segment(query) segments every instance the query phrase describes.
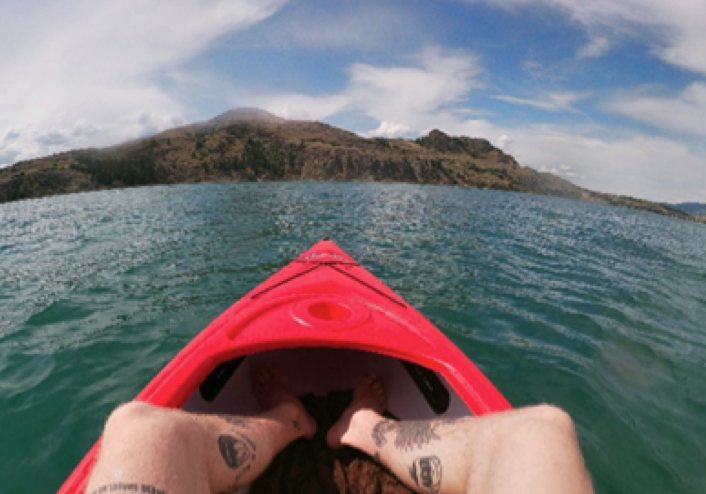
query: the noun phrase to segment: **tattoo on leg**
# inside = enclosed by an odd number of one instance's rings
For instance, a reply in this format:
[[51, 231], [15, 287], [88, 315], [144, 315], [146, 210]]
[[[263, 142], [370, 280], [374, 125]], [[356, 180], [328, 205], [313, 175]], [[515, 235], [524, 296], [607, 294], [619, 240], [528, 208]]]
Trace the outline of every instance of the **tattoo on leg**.
[[439, 492], [442, 479], [442, 466], [440, 460], [436, 455], [416, 458], [409, 470], [412, 479], [419, 488], [427, 490], [434, 494]]
[[404, 451], [411, 450], [416, 446], [420, 449], [425, 445], [430, 443], [434, 439], [441, 439], [434, 431], [440, 424], [433, 424], [429, 422], [399, 422], [396, 427], [397, 433], [394, 443], [396, 448]]
[[460, 417], [450, 417], [452, 418], [446, 418], [442, 419], [441, 418], [440, 425], [445, 426], [450, 425], [454, 425], [465, 420], [464, 418]]
[[234, 426], [247, 429], [250, 425], [250, 420], [244, 417], [228, 415], [220, 415], [219, 417], [230, 424]]
[[374, 442], [377, 447], [383, 447], [386, 443], [385, 434], [395, 428], [395, 422], [388, 419], [384, 419], [379, 422], [373, 427], [371, 435]]
[[231, 435], [221, 435], [218, 439], [218, 443], [221, 454], [225, 462], [229, 467], [234, 469], [242, 466], [246, 463], [255, 459], [255, 452], [256, 448], [254, 443], [250, 439], [243, 435], [241, 435], [237, 438]]
[[440, 439], [440, 436], [434, 431], [439, 427], [446, 424], [439, 422], [398, 422], [391, 420], [382, 420], [375, 425], [372, 430], [372, 438], [376, 446], [380, 447], [384, 446], [387, 442], [385, 435], [391, 431], [396, 431], [396, 436], [394, 442], [396, 448], [403, 451], [414, 450], [415, 446], [420, 449], [435, 439]]
[[156, 488], [155, 486], [147, 484], [120, 482], [114, 482], [116, 483], [106, 484], [98, 487], [89, 492], [88, 494], [97, 494], [116, 493], [129, 492], [143, 494], [165, 494], [164, 490]]

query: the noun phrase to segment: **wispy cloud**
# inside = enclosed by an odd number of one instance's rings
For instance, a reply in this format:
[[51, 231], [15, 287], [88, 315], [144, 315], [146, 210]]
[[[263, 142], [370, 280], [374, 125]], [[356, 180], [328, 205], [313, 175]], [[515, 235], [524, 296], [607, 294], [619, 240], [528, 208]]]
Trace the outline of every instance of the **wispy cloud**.
[[101, 5], [83, 0], [59, 0], [38, 5], [18, 0], [8, 0], [0, 4], [0, 58], [4, 75], [0, 80], [0, 133], [10, 129], [18, 135], [13, 141], [0, 143], [0, 158], [15, 160], [68, 148], [112, 143], [163, 128], [183, 120], [185, 109], [180, 101], [159, 78], [205, 49], [225, 33], [248, 27], [270, 16], [283, 5], [283, 0], [154, 0], [147, 9], [139, 0], [127, 0]]
[[561, 92], [559, 93], [549, 93], [538, 99], [528, 99], [505, 95], [499, 95], [493, 96], [493, 98], [511, 104], [531, 107], [550, 112], [564, 112], [581, 113], [574, 105], [578, 102], [584, 100], [592, 95], [589, 93], [581, 93]]
[[596, 58], [600, 57], [609, 52], [614, 45], [614, 43], [604, 36], [594, 36], [589, 41], [589, 42], [580, 48], [577, 54], [578, 59]]
[[605, 107], [609, 110], [638, 121], [654, 128], [696, 136], [706, 137], [706, 83], [700, 82], [694, 82], [678, 94], [665, 97], [646, 94], [624, 93], [612, 99]]
[[668, 2], [659, 0], [465, 0], [469, 3], [482, 3], [514, 12], [524, 8], [541, 5], [563, 12], [574, 22], [584, 27], [594, 39], [589, 45], [582, 47], [579, 51], [579, 55], [601, 53], [610, 38], [636, 38], [651, 45], [656, 55], [666, 62], [706, 76], [706, 52], [703, 48], [706, 44], [706, 9], [702, 0], [675, 0]]
[[403, 10], [387, 3], [372, 0], [359, 0], [355, 2], [316, 2], [302, 3], [286, 15], [276, 16], [253, 36], [255, 43], [263, 43], [269, 46], [282, 49], [311, 49], [329, 51], [381, 51], [382, 46], [386, 52], [393, 47], [403, 48], [409, 50], [423, 41], [424, 28], [417, 12], [413, 9]]

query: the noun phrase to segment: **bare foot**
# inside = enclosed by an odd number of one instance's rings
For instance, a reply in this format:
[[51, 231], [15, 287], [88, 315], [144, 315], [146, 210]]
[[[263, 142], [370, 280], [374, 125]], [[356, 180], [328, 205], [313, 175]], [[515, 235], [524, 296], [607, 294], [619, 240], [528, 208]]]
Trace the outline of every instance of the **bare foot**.
[[314, 436], [318, 425], [305, 409], [300, 400], [288, 389], [285, 377], [279, 367], [274, 364], [268, 364], [255, 369], [252, 387], [254, 396], [263, 411], [268, 412], [277, 410], [282, 412], [291, 423], [295, 430], [303, 436], [310, 438]]
[[356, 416], [371, 412], [376, 415], [381, 415], [387, 407], [385, 390], [380, 380], [372, 374], [367, 374], [357, 385], [354, 390], [352, 402], [339, 419], [329, 430], [326, 437], [326, 441], [329, 447], [337, 449], [345, 445], [349, 445], [355, 442], [354, 438], [357, 432], [352, 424]]

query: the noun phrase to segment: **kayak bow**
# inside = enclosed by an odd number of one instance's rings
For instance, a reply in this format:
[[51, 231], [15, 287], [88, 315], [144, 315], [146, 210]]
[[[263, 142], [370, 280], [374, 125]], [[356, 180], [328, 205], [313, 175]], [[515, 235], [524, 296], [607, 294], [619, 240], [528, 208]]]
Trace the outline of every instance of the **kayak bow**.
[[[332, 390], [353, 388], [364, 372], [376, 372], [388, 391], [388, 410], [401, 419], [419, 419], [449, 416], [478, 415], [510, 409], [509, 403], [472, 362], [445, 336], [417, 311], [329, 240], [322, 240], [242, 298], [201, 331], [134, 399], [157, 405], [204, 413], [254, 414], [261, 412], [250, 391], [250, 371], [259, 362], [276, 360], [291, 377], [293, 391], [299, 394], [311, 393], [322, 395]], [[83, 492], [99, 446], [97, 442], [60, 489], [59, 494]]]

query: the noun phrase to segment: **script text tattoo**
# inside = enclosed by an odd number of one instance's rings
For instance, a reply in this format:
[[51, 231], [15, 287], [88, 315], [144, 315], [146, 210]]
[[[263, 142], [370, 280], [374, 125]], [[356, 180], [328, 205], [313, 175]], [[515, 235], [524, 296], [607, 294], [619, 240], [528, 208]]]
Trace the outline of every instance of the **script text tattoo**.
[[89, 494], [127, 493], [146, 494], [165, 494], [165, 491], [152, 485], [133, 482], [114, 482], [114, 483], [102, 485], [90, 491]]

